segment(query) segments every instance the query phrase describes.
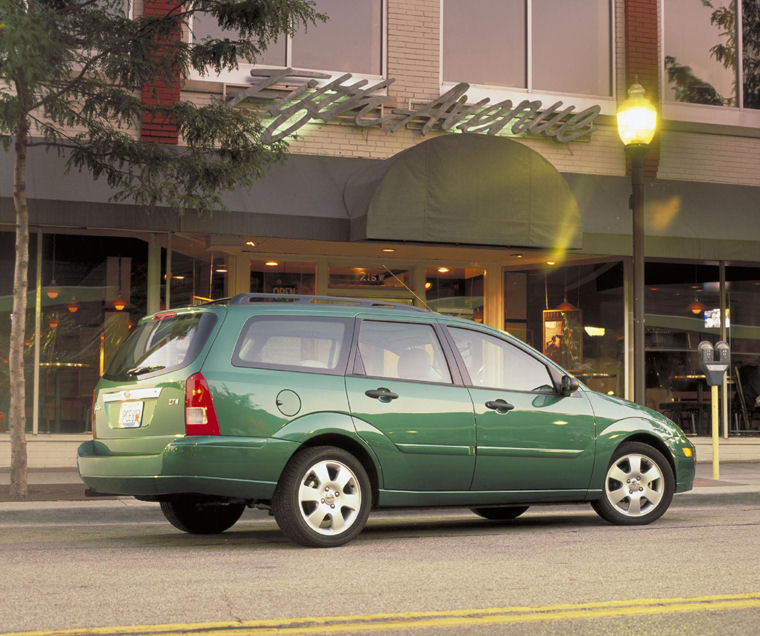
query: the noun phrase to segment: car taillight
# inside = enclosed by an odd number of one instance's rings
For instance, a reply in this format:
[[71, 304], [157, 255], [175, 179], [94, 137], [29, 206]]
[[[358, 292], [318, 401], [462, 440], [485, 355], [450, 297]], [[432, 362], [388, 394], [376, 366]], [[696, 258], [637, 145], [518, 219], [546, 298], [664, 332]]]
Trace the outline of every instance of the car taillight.
[[201, 373], [196, 373], [189, 377], [186, 384], [185, 407], [185, 427], [187, 435], [220, 435], [219, 427], [210, 391], [207, 382]]

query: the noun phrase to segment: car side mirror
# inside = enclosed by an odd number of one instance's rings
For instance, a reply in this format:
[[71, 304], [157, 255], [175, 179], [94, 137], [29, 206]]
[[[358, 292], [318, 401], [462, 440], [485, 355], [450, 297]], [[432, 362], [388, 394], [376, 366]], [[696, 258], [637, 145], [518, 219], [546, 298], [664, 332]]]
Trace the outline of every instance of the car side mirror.
[[560, 382], [560, 393], [564, 396], [568, 396], [575, 392], [579, 387], [580, 384], [578, 379], [575, 378], [568, 375], [563, 375]]

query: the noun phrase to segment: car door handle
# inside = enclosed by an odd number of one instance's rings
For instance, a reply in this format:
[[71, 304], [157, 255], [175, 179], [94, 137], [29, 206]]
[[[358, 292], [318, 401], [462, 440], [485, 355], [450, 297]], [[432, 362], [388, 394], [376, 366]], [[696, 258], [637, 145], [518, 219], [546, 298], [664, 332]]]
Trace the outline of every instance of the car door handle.
[[396, 399], [399, 397], [397, 393], [395, 393], [383, 388], [380, 388], [372, 390], [366, 390], [365, 395], [371, 398], [378, 399], [385, 402]]
[[515, 408], [513, 404], [507, 402], [501, 399], [498, 399], [494, 401], [487, 401], [485, 404], [486, 407], [501, 413], [505, 413]]

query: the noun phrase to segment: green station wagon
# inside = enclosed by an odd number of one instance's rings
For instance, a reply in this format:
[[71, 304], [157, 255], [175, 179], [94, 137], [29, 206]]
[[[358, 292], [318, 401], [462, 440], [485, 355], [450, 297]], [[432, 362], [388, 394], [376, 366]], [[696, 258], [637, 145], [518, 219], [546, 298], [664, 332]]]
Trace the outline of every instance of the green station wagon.
[[487, 519], [514, 519], [534, 503], [589, 502], [600, 516], [613, 524], [649, 524], [666, 512], [674, 494], [691, 489], [695, 472], [694, 448], [675, 424], [652, 410], [590, 390], [549, 359], [505, 333], [472, 322], [406, 306], [352, 299], [244, 294], [223, 301], [158, 313], [141, 320], [98, 383], [93, 398], [93, 438], [78, 448], [78, 471], [92, 493], [126, 495], [157, 502], [172, 525], [190, 533], [219, 533], [234, 525], [246, 507], [269, 507], [283, 533], [300, 544], [323, 547], [342, 545], [362, 531], [371, 509], [389, 507], [462, 506]]

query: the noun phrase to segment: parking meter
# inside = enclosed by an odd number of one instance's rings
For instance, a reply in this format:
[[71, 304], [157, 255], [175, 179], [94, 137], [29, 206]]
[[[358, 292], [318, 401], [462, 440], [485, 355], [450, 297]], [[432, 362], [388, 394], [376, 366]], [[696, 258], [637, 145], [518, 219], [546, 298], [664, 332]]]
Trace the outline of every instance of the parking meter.
[[698, 346], [698, 350], [700, 367], [704, 374], [708, 385], [711, 386], [717, 386], [722, 383], [724, 375], [730, 364], [730, 351], [729, 346], [725, 341], [720, 341], [714, 346], [708, 341], [701, 341]]
[[711, 388], [712, 426], [713, 466], [713, 479], [719, 479], [719, 434], [718, 385], [722, 384], [725, 373], [730, 364], [730, 351], [729, 346], [725, 341], [720, 341], [713, 346], [709, 341], [701, 341], [698, 346], [698, 351], [700, 367], [704, 374], [707, 383]]

